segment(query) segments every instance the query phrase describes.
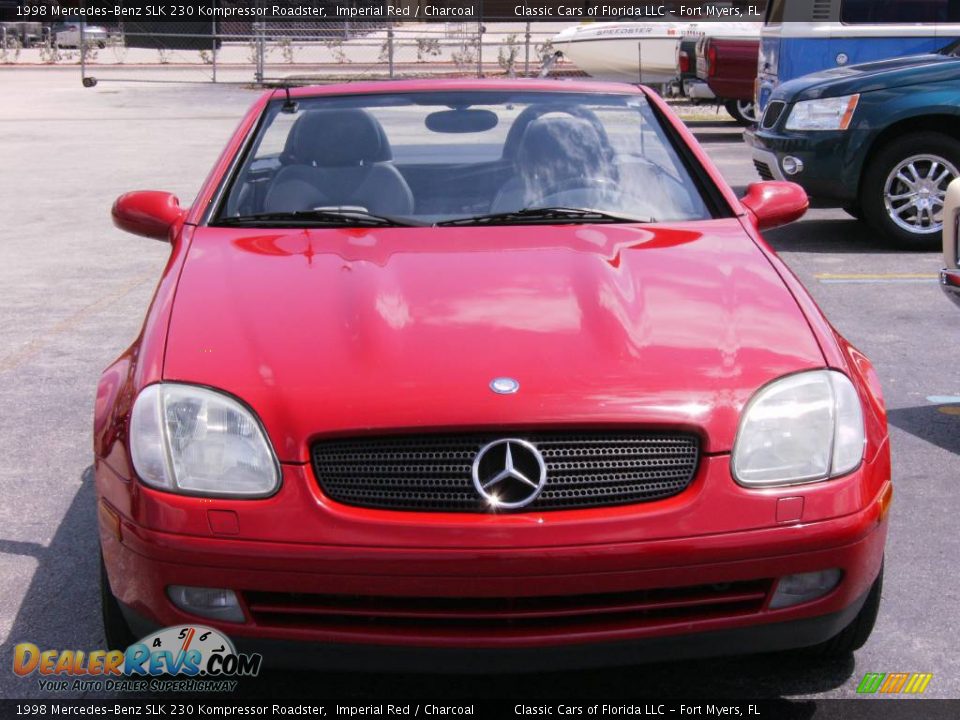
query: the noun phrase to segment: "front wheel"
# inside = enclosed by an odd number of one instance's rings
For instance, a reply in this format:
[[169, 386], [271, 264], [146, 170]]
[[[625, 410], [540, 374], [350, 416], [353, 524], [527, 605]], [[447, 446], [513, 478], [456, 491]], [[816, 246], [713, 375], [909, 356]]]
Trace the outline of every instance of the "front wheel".
[[105, 565], [101, 554], [100, 561], [100, 582], [101, 612], [104, 632], [108, 649], [125, 650], [137, 640], [124, 617], [118, 601], [111, 590]]
[[908, 250], [934, 250], [940, 247], [945, 194], [948, 184], [960, 175], [960, 141], [950, 136], [935, 132], [921, 132], [901, 137], [881, 148], [870, 161], [865, 171], [860, 191], [860, 203], [865, 219], [891, 243]]
[[822, 657], [845, 657], [862, 647], [867, 641], [871, 634], [878, 616], [882, 592], [883, 576], [883, 565], [880, 572], [872, 586], [863, 606], [850, 624], [834, 637], [809, 649], [814, 655]]
[[753, 101], [735, 100], [729, 100], [724, 103], [725, 108], [738, 124], [745, 127], [756, 124], [758, 120], [755, 103]]

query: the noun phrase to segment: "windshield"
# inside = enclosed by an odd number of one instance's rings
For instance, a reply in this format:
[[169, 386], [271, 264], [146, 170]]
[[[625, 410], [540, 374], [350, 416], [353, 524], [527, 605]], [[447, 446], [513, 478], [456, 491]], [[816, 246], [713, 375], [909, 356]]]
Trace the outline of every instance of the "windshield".
[[647, 100], [640, 95], [476, 91], [364, 95], [302, 98], [292, 107], [273, 100], [246, 157], [226, 189], [225, 199], [212, 223], [239, 225], [281, 221], [285, 224], [329, 224], [337, 214], [345, 217], [339, 224], [366, 223], [425, 225], [502, 213], [504, 222], [538, 222], [536, 213], [514, 214], [538, 208], [592, 210], [594, 214], [545, 212], [542, 222], [643, 221], [678, 221], [710, 218], [710, 213], [699, 190]]

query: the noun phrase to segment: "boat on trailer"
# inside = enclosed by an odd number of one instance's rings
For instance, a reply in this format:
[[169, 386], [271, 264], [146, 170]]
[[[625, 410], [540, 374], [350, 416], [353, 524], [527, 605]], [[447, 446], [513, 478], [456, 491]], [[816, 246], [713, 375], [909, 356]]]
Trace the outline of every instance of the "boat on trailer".
[[679, 76], [679, 47], [681, 39], [692, 36], [759, 38], [762, 23], [734, 22], [716, 22], [698, 23], [659, 21], [655, 22], [602, 22], [577, 25], [564, 29], [551, 40], [553, 46], [591, 77], [607, 80], [654, 85], [670, 83]]

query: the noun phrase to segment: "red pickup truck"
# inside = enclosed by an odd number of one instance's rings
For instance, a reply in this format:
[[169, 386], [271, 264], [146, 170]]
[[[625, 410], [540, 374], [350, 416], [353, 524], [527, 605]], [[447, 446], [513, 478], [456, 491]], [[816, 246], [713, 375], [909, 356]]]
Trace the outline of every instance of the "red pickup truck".
[[704, 37], [699, 42], [697, 49], [697, 76], [706, 81], [711, 90], [739, 124], [746, 126], [757, 123], [754, 101], [754, 85], [757, 74], [759, 48], [760, 43], [759, 39], [741, 39], [718, 37]]

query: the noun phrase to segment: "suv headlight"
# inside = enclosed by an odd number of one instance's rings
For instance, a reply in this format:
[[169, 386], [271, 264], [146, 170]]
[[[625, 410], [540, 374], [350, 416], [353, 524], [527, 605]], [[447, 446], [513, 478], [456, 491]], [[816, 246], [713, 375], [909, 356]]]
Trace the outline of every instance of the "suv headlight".
[[785, 130], [834, 131], [847, 129], [851, 122], [859, 100], [859, 94], [845, 96], [796, 102], [791, 110], [785, 125]]
[[827, 370], [818, 370], [791, 375], [777, 380], [758, 391], [747, 405], [742, 417], [732, 456], [732, 471], [736, 482], [748, 487], [768, 487], [820, 481], [848, 473], [860, 465], [864, 452], [865, 435], [862, 409], [859, 396], [851, 381], [843, 373]]
[[139, 477], [147, 484], [167, 491], [198, 495], [256, 497], [269, 495], [278, 488], [280, 476], [278, 463], [259, 421], [250, 411], [234, 398], [206, 388], [186, 384], [162, 383], [145, 387], [135, 401], [130, 424], [130, 443], [132, 462]]

